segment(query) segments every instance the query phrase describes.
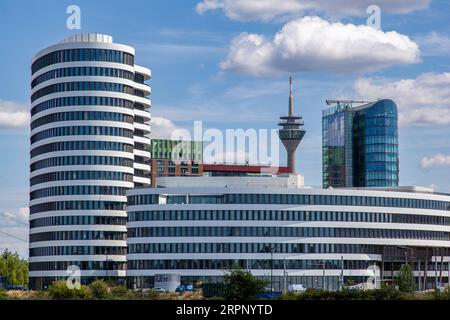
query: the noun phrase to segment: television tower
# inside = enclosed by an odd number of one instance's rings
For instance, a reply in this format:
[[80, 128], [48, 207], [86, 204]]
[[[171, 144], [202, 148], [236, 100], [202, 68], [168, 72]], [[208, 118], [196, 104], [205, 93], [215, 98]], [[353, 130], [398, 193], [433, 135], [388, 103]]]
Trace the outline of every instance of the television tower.
[[296, 169], [295, 158], [295, 152], [305, 133], [306, 132], [303, 127], [304, 123], [303, 118], [299, 116], [294, 115], [293, 105], [292, 84], [292, 79], [290, 76], [290, 84], [289, 107], [289, 111], [287, 116], [281, 116], [279, 126], [282, 126], [278, 133], [281, 141], [283, 144], [287, 152], [287, 165], [289, 169], [289, 173], [295, 173]]

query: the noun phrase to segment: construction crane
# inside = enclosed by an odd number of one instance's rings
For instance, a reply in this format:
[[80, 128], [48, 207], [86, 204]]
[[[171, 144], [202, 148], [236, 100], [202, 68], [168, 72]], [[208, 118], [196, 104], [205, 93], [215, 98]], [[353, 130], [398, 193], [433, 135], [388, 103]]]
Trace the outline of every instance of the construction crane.
[[327, 99], [326, 102], [327, 105], [335, 104], [339, 105], [344, 104], [348, 105], [355, 104], [355, 103], [362, 104], [371, 103], [371, 101], [367, 101], [349, 100], [339, 100]]

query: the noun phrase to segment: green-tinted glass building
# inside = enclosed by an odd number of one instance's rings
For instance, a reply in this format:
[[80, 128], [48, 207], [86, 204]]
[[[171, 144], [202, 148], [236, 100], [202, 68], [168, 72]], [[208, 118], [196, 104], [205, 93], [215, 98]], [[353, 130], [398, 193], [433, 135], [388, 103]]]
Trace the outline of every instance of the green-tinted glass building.
[[152, 159], [167, 159], [174, 160], [172, 159], [187, 160], [201, 162], [203, 159], [203, 142], [199, 141], [187, 141], [164, 139], [151, 139], [151, 143], [148, 151], [150, 151]]
[[396, 103], [389, 99], [382, 99], [375, 102], [364, 104], [353, 108], [351, 103], [340, 103], [323, 111], [322, 121], [323, 135], [323, 187], [385, 187], [398, 186], [399, 178], [398, 133], [398, 120]]
[[187, 141], [163, 139], [152, 139], [148, 150], [151, 155], [151, 159], [150, 163], [151, 167], [151, 186], [157, 186], [157, 177], [166, 176], [180, 176], [203, 175], [203, 142], [199, 141]]

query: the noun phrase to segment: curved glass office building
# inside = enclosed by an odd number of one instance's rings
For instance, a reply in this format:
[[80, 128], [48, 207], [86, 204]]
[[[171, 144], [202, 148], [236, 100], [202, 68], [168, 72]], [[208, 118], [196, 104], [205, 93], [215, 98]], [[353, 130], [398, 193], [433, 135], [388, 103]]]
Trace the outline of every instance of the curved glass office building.
[[450, 236], [450, 194], [435, 194], [431, 189], [414, 187], [338, 189], [314, 189], [296, 185], [292, 175], [288, 177], [267, 178], [263, 177], [218, 177], [211, 179], [201, 177], [179, 178], [159, 178], [159, 188], [136, 189], [128, 191], [128, 266], [127, 277], [132, 288], [152, 287], [154, 274], [171, 273], [180, 274], [182, 283], [190, 283], [199, 280], [205, 283], [220, 282], [224, 271], [234, 266], [238, 266], [272, 282], [275, 290], [281, 290], [291, 284], [302, 284], [306, 287], [336, 289], [345, 282], [364, 283], [375, 275], [379, 281], [391, 281], [405, 262], [412, 265], [418, 288], [432, 288], [437, 283], [448, 284]]
[[337, 105], [324, 110], [322, 116], [323, 138], [323, 187], [393, 187], [399, 185], [398, 119], [396, 103], [389, 99], [380, 99], [380, 100], [355, 107], [351, 107], [354, 101], [336, 100]]
[[124, 279], [126, 271], [126, 190], [138, 186], [149, 185], [149, 165], [145, 163], [149, 158], [149, 152], [144, 150], [149, 146], [149, 139], [144, 136], [150, 132], [149, 123], [150, 87], [144, 82], [150, 78], [150, 69], [135, 65], [135, 50], [131, 47], [113, 42], [110, 36], [94, 34], [72, 36], [39, 52], [33, 59], [31, 85], [30, 190], [30, 222], [29, 275], [31, 288], [45, 288], [53, 281], [68, 276], [67, 267], [74, 265], [81, 269], [81, 279], [83, 283], [99, 277]]
[[365, 105], [353, 109], [353, 146], [354, 150], [353, 157], [353, 162], [354, 166], [353, 173], [354, 177], [353, 181], [355, 187], [381, 187], [398, 186], [399, 180], [398, 137], [398, 129], [397, 125], [398, 121], [396, 104], [391, 99], [384, 99]]

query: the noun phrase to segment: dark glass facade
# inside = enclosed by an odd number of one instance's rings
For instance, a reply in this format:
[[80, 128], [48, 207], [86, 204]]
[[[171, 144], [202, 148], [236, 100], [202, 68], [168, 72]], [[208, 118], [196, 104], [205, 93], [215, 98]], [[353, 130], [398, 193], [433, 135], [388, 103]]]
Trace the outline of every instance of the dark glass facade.
[[323, 187], [385, 187], [398, 186], [399, 178], [398, 133], [398, 124], [397, 108], [394, 102], [388, 99], [383, 99], [378, 101], [353, 108], [349, 105], [339, 105], [323, 111], [322, 123], [323, 127]]
[[398, 124], [397, 108], [394, 102], [388, 99], [383, 99], [367, 106], [355, 109], [353, 121], [353, 139], [354, 187], [383, 187], [398, 186], [399, 180], [398, 134], [397, 122]]

